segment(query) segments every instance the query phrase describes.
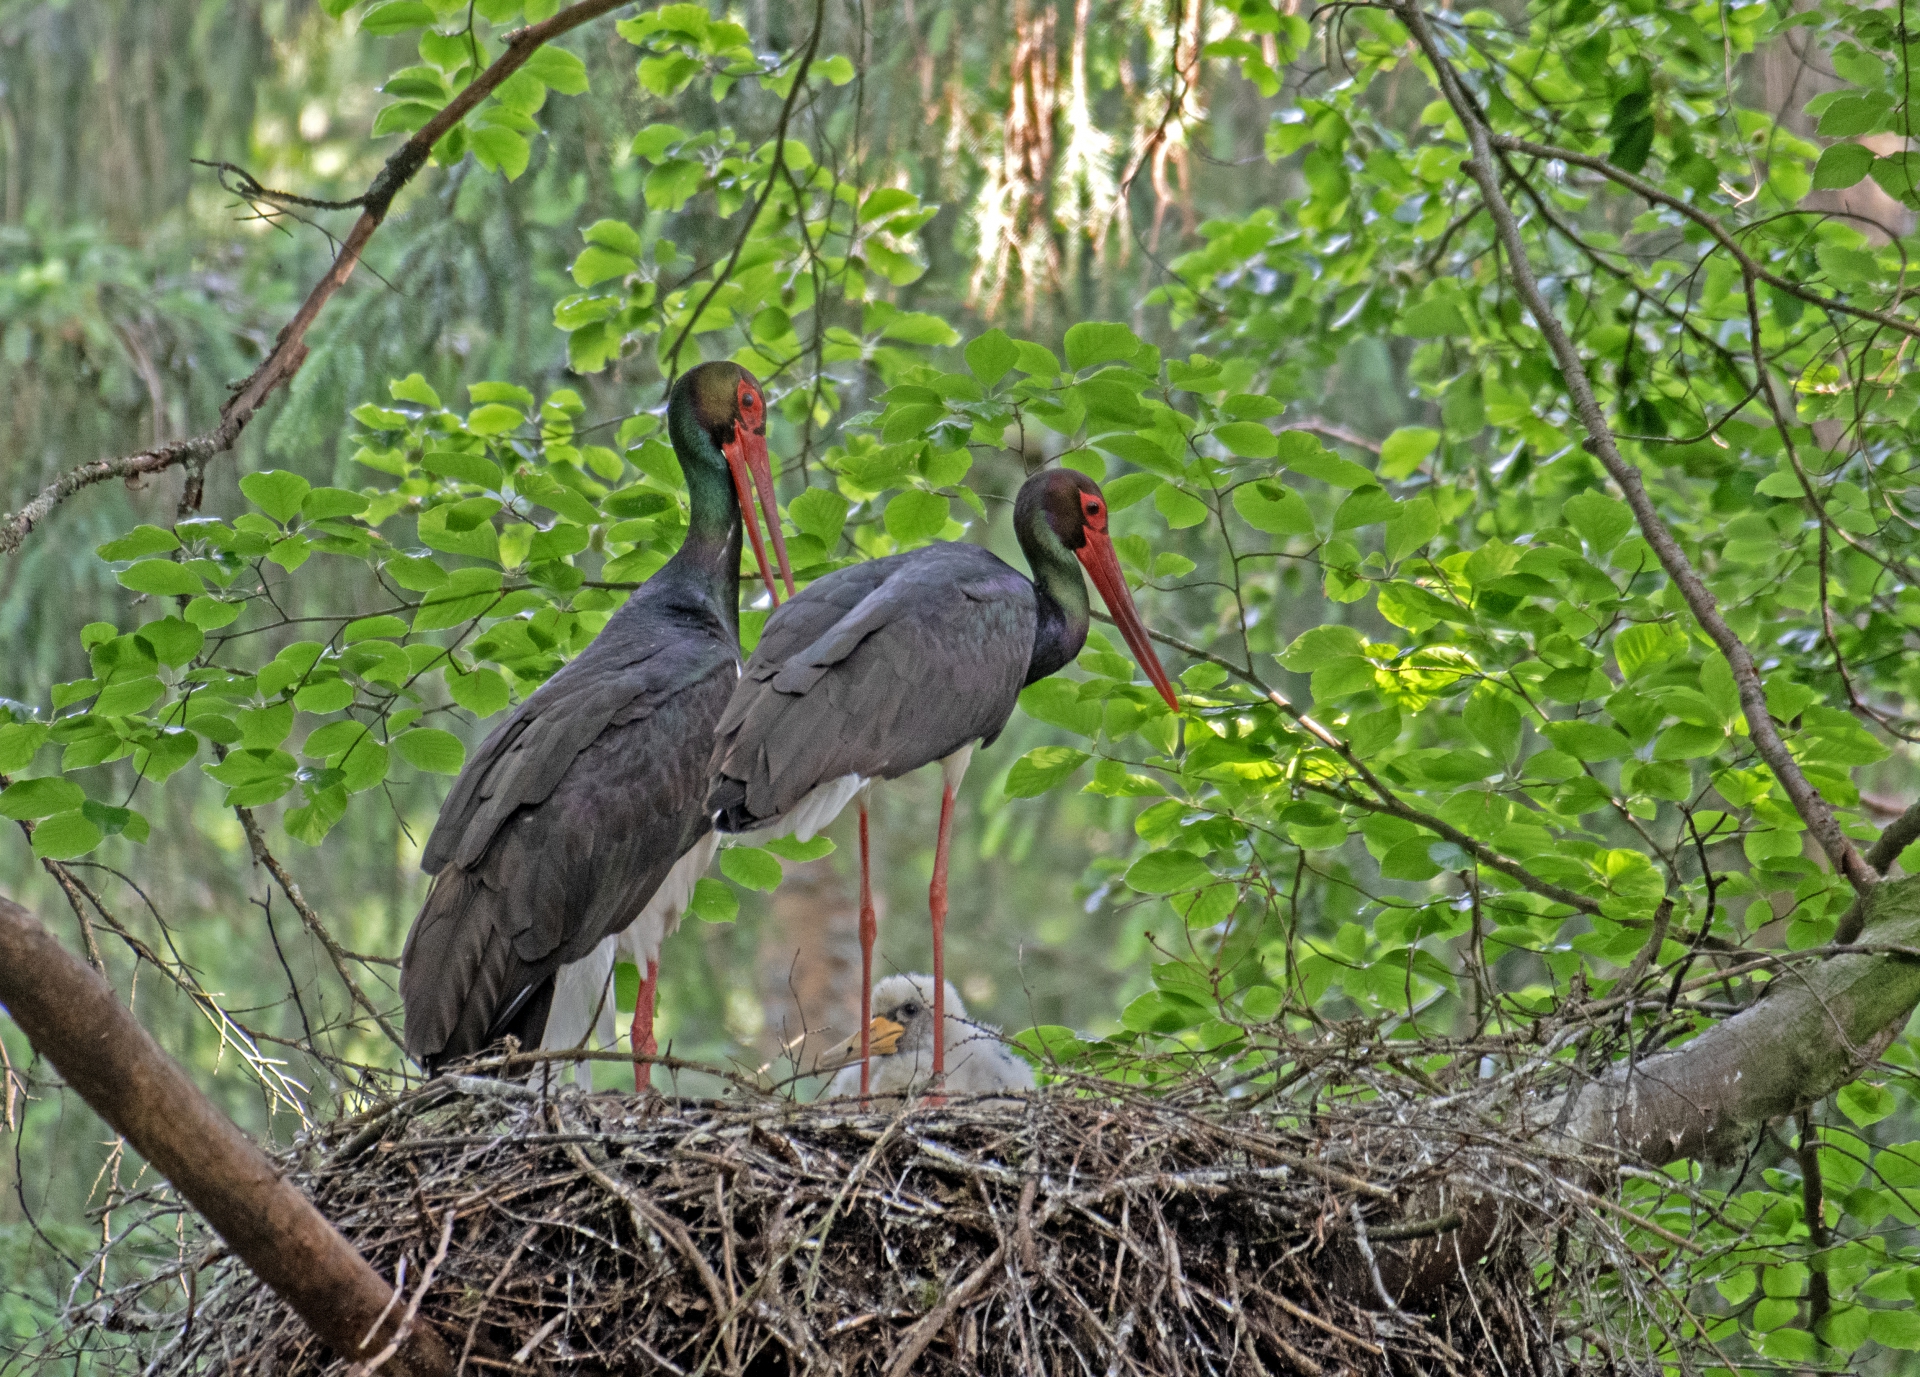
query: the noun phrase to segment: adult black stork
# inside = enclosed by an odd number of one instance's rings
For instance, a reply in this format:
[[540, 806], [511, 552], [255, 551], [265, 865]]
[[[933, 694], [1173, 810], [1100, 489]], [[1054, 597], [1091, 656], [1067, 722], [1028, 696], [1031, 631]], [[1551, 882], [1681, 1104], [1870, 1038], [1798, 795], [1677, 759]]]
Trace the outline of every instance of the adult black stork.
[[755, 377], [732, 363], [713, 361], [686, 372], [668, 398], [668, 433], [685, 475], [691, 506], [681, 549], [619, 609], [585, 651], [531, 695], [494, 731], [462, 771], [428, 840], [421, 865], [436, 878], [404, 948], [401, 976], [408, 1053], [430, 1070], [514, 1034], [521, 1046], [574, 1047], [606, 1005], [615, 940], [645, 962], [646, 975], [633, 1027], [637, 1089], [644, 1089], [660, 943], [676, 925], [716, 843], [705, 801], [713, 731], [740, 675], [738, 617], [743, 514], [764, 582], [779, 603], [748, 488], [756, 489], [790, 595], [792, 584], [772, 486], [763, 393]]
[[[931, 889], [934, 1027], [946, 1027], [943, 943], [954, 797], [977, 743], [992, 744], [1012, 714], [1021, 687], [1056, 672], [1080, 652], [1090, 627], [1090, 605], [1078, 562], [1091, 577], [1131, 650], [1170, 709], [1180, 708], [1135, 609], [1107, 529], [1108, 508], [1098, 483], [1070, 469], [1049, 469], [1029, 477], [1016, 497], [1015, 533], [1034, 575], [1031, 581], [979, 545], [946, 541], [846, 568], [815, 582], [772, 615], [717, 728], [709, 801], [719, 831], [815, 834], [856, 798], [861, 813], [861, 1094], [868, 1090], [873, 945], [877, 934], [871, 894], [866, 797], [868, 786], [939, 760], [943, 771], [943, 796]], [[944, 1073], [944, 1042], [933, 1044], [934, 1080]]]

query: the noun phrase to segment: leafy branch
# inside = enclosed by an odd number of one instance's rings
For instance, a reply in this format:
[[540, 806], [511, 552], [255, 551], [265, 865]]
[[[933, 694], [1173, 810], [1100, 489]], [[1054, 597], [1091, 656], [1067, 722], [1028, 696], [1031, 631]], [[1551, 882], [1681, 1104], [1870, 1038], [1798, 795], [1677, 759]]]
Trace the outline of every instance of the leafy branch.
[[[1428, 59], [1443, 95], [1468, 134], [1471, 152], [1465, 166], [1477, 185], [1507, 257], [1510, 280], [1548, 344], [1588, 437], [1586, 445], [1618, 485], [1656, 557], [1680, 591], [1694, 617], [1728, 661], [1755, 746], [1833, 866], [1860, 892], [1871, 888], [1880, 878], [1846, 837], [1828, 803], [1810, 784], [1775, 727], [1752, 653], [1728, 625], [1715, 599], [1651, 500], [1639, 472], [1619, 451], [1575, 346], [1541, 290], [1512, 207], [1506, 199], [1492, 151], [1495, 138], [1459, 76], [1438, 45], [1419, 6], [1405, 2], [1394, 7]], [[1515, 140], [1513, 148], [1543, 156], [1559, 156], [1557, 151]], [[1914, 330], [1890, 317], [1883, 323]]]

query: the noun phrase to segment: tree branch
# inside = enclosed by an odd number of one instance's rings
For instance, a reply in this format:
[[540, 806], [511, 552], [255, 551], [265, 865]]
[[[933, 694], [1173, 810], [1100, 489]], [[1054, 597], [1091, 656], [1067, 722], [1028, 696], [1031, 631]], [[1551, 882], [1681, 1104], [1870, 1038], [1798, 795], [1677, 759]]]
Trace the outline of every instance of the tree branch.
[[[1149, 629], [1148, 637], [1194, 658], [1217, 665], [1255, 690], [1324, 745], [1338, 753], [1381, 801], [1377, 804], [1349, 793], [1303, 781], [1304, 786], [1365, 810], [1397, 816], [1432, 831], [1469, 853], [1480, 863], [1511, 878], [1526, 889], [1590, 915], [1600, 911], [1599, 902], [1535, 877], [1518, 863], [1508, 859], [1438, 817], [1406, 804], [1353, 753], [1351, 746], [1256, 675], [1229, 660], [1172, 635]], [[1094, 618], [1112, 625], [1110, 616], [1094, 611]]]
[[619, 7], [627, 0], [581, 0], [543, 21], [505, 36], [506, 51], [395, 152], [357, 202], [363, 208], [329, 268], [276, 339], [274, 349], [221, 408], [219, 424], [198, 435], [124, 456], [82, 464], [57, 478], [19, 510], [0, 519], [0, 554], [15, 554], [27, 536], [55, 507], [81, 489], [113, 479], [148, 475], [183, 465], [199, 465], [230, 448], [272, 393], [292, 379], [308, 353], [304, 337], [321, 311], [351, 276], [368, 241], [386, 217], [395, 196], [426, 165], [435, 144], [509, 77], [519, 70], [542, 44]]
[[338, 975], [353, 1001], [369, 1016], [384, 1035], [398, 1047], [404, 1048], [404, 1041], [353, 978], [347, 967], [348, 955], [324, 925], [318, 915], [306, 901], [297, 882], [267, 847], [262, 831], [252, 809], [237, 806], [234, 810], [241, 822], [255, 861], [267, 869], [298, 914], [309, 932], [326, 950]]
[[[1729, 663], [1756, 750], [1769, 767], [1836, 871], [1862, 893], [1878, 882], [1880, 876], [1857, 852], [1823, 797], [1811, 786], [1779, 735], [1767, 709], [1764, 691], [1753, 656], [1724, 620], [1714, 598], [1654, 505], [1638, 470], [1621, 455], [1571, 339], [1546, 300], [1535, 277], [1517, 219], [1504, 196], [1492, 154], [1493, 135], [1439, 47], [1418, 4], [1403, 0], [1394, 6], [1432, 66], [1441, 91], [1467, 132], [1472, 151], [1464, 166], [1478, 186], [1507, 257], [1513, 286], [1549, 345], [1588, 438], [1586, 448], [1597, 457], [1620, 488], [1648, 542], [1699, 623]], [[1542, 156], [1560, 157], [1559, 151], [1518, 140], [1503, 140], [1501, 145]], [[1917, 334], [1920, 330], [1888, 318], [1884, 322]], [[1764, 281], [1779, 281], [1753, 265]]]
[[1490, 147], [1584, 167], [1628, 188], [1643, 198], [1677, 212], [1702, 228], [1741, 265], [1742, 271], [1798, 299], [1822, 309], [1871, 321], [1914, 338], [1920, 338], [1920, 324], [1886, 312], [1853, 305], [1815, 292], [1790, 279], [1774, 274], [1741, 248], [1734, 236], [1717, 220], [1694, 205], [1599, 157], [1485, 130]]
[[[26, 909], [0, 897], [0, 1000], [32, 1044], [103, 1119], [170, 1181], [260, 1279], [273, 1288], [335, 1353], [350, 1359], [372, 1357], [398, 1336], [399, 1320], [387, 1318], [394, 1298], [390, 1287], [247, 1136], [216, 1108], [121, 1004], [109, 984], [61, 947]], [[389, 1359], [395, 1371], [417, 1377], [440, 1377], [453, 1371], [449, 1353], [431, 1325], [417, 1324]]]

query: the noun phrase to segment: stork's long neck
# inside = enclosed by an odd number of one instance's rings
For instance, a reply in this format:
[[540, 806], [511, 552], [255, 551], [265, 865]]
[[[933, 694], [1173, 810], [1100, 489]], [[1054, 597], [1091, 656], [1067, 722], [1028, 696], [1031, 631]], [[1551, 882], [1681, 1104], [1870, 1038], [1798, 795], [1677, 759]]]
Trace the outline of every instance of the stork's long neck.
[[654, 579], [667, 579], [709, 596], [737, 640], [742, 530], [741, 514], [725, 457], [687, 404], [678, 404], [669, 409], [668, 433], [688, 486], [690, 506], [688, 529], [682, 546]]
[[1039, 509], [1015, 532], [1032, 571], [1038, 615], [1034, 645], [1024, 683], [1030, 684], [1054, 673], [1071, 661], [1084, 646], [1090, 626], [1090, 605], [1085, 581], [1077, 559], [1062, 543]]

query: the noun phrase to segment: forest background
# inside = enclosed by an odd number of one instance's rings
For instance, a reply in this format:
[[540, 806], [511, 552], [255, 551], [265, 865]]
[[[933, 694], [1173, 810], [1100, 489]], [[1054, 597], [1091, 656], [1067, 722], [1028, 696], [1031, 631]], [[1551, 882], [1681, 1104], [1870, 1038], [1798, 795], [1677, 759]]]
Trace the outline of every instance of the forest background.
[[[773, 443], [803, 575], [934, 538], [982, 538], [1008, 554], [1007, 505], [1026, 471], [1057, 456], [1107, 481], [1144, 612], [1196, 706], [1183, 736], [1099, 640], [1074, 678], [1040, 689], [966, 783], [948, 959], [973, 1012], [1056, 1054], [1120, 1061], [1149, 1046], [1244, 1068], [1263, 1056], [1260, 1034], [1357, 1026], [1416, 1046], [1427, 1078], [1510, 1069], [1524, 1040], [1625, 987], [1657, 995], [1558, 1055], [1585, 1065], [1673, 1041], [1752, 998], [1756, 951], [1824, 949], [1852, 903], [1842, 870], [1914, 796], [1908, 423], [1917, 401], [1902, 307], [1911, 217], [1904, 12], [1843, 4], [1673, 8], [1581, 0], [1433, 13], [1433, 29], [1494, 130], [1525, 253], [1583, 354], [1599, 404], [1755, 656], [1796, 760], [1838, 817], [1809, 814], [1763, 754], [1730, 670], [1612, 494], [1463, 160], [1467, 132], [1394, 9], [1140, 0], [624, 9], [569, 36], [435, 152], [311, 334], [301, 370], [227, 453], [198, 466], [90, 487], [53, 508], [0, 567], [0, 771], [54, 781], [1, 798], [0, 888], [68, 930], [242, 1125], [283, 1139], [395, 1068], [393, 959], [425, 888], [416, 860], [450, 773], [499, 709], [559, 664], [676, 539], [679, 480], [656, 432], [665, 376], [702, 355], [741, 357], [775, 390]], [[295, 203], [352, 197], [515, 26], [555, 5], [78, 0], [0, 6], [0, 507], [12, 512], [73, 466], [203, 430], [325, 269], [354, 212]], [[1903, 1038], [1812, 1120], [1762, 1130], [1726, 1191], [1728, 1241], [1694, 1285], [1716, 1334], [1762, 1363], [1846, 1357], [1894, 1368], [1912, 1347], [1912, 1050]], [[756, 1071], [847, 1034], [853, 1006], [850, 848], [732, 856], [663, 957], [662, 1038], [677, 1056]], [[7, 1026], [0, 1206], [0, 1341], [28, 1359], [135, 1171]], [[885, 967], [921, 970], [936, 790], [919, 778], [884, 791], [877, 811]], [[1809, 1227], [1804, 1146], [1820, 1132], [1837, 1194]], [[1355, 762], [1371, 761], [1426, 822], [1384, 810]]]

